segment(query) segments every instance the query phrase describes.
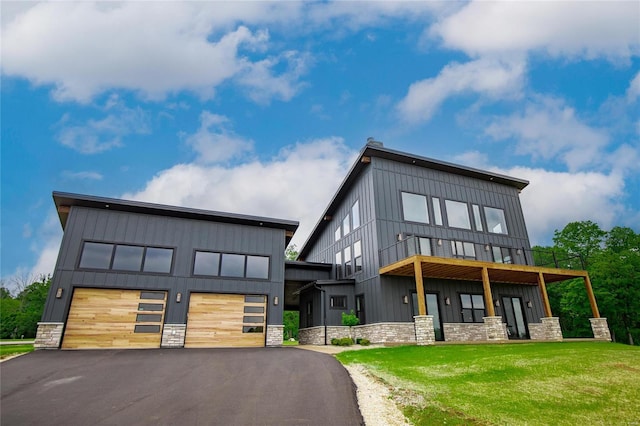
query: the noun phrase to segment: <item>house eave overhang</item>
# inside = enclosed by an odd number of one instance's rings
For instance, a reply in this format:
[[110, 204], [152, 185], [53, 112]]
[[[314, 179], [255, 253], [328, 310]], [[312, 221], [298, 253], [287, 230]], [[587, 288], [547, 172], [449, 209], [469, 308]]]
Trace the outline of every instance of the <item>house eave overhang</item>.
[[299, 222], [288, 220], [221, 212], [158, 204], [144, 202], [86, 195], [61, 192], [53, 192], [53, 198], [62, 228], [65, 229], [71, 207], [83, 207], [96, 209], [145, 214], [160, 216], [191, 219], [233, 224], [280, 229], [285, 231], [287, 245], [298, 227]]
[[539, 267], [535, 266], [511, 264], [504, 264], [462, 259], [415, 255], [383, 267], [379, 271], [380, 275], [386, 275], [415, 277], [415, 263], [419, 263], [424, 278], [470, 281], [482, 282], [482, 270], [486, 268], [491, 283], [503, 283], [529, 285], [535, 286], [539, 284], [539, 278], [541, 273], [545, 283], [551, 283], [576, 278], [584, 278], [588, 276], [588, 272], [581, 270], [571, 270]]

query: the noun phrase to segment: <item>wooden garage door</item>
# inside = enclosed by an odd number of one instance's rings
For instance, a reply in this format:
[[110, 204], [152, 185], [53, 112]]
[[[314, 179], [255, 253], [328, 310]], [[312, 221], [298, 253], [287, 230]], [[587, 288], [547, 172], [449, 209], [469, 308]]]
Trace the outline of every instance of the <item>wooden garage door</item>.
[[264, 346], [265, 340], [266, 296], [260, 295], [210, 294], [192, 293], [190, 299], [187, 326], [186, 330], [185, 347], [245, 347]]
[[62, 344], [62, 349], [133, 348], [160, 348], [166, 301], [166, 292], [153, 291], [104, 289], [75, 289], [66, 326]]

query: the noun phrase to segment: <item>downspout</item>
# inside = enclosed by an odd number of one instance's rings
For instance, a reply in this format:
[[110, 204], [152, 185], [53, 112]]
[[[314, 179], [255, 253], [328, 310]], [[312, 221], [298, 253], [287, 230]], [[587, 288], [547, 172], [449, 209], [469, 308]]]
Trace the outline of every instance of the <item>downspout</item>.
[[316, 282], [314, 282], [313, 285], [316, 289], [322, 292], [322, 297], [321, 299], [323, 320], [324, 330], [324, 344], [327, 345], [327, 332], [326, 311], [326, 292], [323, 288], [318, 286]]

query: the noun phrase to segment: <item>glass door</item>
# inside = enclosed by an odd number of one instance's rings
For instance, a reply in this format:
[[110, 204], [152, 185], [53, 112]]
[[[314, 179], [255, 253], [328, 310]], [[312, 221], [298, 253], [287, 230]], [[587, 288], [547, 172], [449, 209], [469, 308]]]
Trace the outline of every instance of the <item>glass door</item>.
[[525, 339], [529, 338], [526, 323], [525, 315], [521, 298], [508, 296], [503, 296], [502, 299], [504, 314], [507, 326], [507, 331], [509, 339]]
[[[435, 335], [435, 339], [439, 341], [444, 341], [444, 337], [439, 305], [437, 293], [425, 293], [427, 315], [432, 315]], [[416, 316], [418, 315], [418, 308], [417, 293], [412, 293], [413, 311], [413, 315]]]

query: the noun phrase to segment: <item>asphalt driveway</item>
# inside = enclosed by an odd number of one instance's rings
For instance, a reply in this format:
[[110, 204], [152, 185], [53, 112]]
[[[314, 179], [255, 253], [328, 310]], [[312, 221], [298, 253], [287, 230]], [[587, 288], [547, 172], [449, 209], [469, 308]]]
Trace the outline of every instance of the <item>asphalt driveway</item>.
[[293, 348], [187, 349], [76, 351], [39, 351], [0, 363], [1, 409], [0, 423], [4, 426], [19, 425], [308, 425], [359, 425], [363, 423], [357, 404], [354, 386], [347, 372], [332, 356]]

